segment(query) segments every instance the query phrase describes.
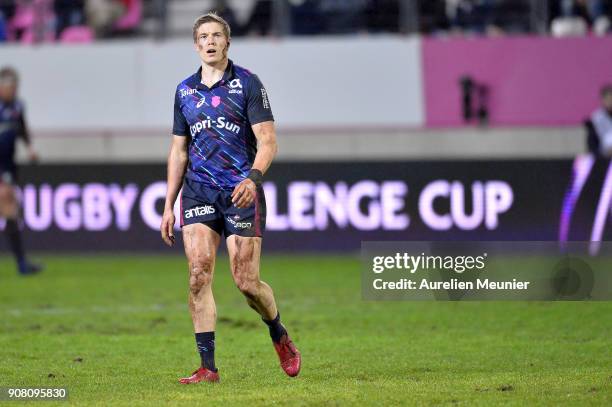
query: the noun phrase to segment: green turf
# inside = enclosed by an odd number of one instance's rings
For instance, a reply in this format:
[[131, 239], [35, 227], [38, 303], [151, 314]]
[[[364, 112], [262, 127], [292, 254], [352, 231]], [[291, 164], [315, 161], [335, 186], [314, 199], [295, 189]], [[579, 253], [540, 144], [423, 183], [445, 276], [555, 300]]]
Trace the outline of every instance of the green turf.
[[[303, 369], [298, 379], [287, 378], [280, 369], [264, 326], [233, 286], [225, 257], [218, 261], [214, 287], [218, 305], [217, 362], [223, 381], [218, 385], [180, 386], [175, 379], [192, 371], [198, 363], [186, 302], [187, 282], [185, 261], [179, 257], [44, 257], [47, 271], [38, 277], [18, 278], [8, 258], [0, 259], [0, 386], [68, 387], [70, 405], [128, 406], [203, 405], [471, 405], [612, 405], [612, 303], [508, 303], [363, 302], [360, 297], [359, 259], [346, 257], [263, 256], [263, 278], [273, 286], [285, 322], [304, 356]], [[23, 405], [21, 401], [4, 404]]]

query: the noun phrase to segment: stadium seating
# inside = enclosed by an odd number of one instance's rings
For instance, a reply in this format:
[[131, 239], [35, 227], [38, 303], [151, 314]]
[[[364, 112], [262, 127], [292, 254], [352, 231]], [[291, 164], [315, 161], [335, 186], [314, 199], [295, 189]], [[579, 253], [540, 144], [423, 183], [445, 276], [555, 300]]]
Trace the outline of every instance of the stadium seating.
[[7, 25], [8, 41], [19, 41], [24, 44], [30, 44], [34, 42], [50, 42], [54, 41], [53, 25], [54, 17], [52, 9], [52, 0], [34, 0], [30, 1], [20, 1], [16, 3], [16, 8], [15, 13]]

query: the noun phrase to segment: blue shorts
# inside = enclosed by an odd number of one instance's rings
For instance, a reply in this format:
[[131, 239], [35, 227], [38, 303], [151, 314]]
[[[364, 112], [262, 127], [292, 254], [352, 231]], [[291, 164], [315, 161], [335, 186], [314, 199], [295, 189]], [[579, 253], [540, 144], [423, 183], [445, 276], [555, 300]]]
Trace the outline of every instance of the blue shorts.
[[186, 178], [183, 187], [181, 197], [181, 227], [192, 224], [199, 223], [205, 224], [220, 235], [224, 233], [226, 238], [234, 234], [245, 237], [262, 237], [266, 218], [266, 203], [262, 186], [257, 188], [254, 204], [246, 208], [238, 208], [233, 205], [231, 198], [232, 191], [214, 189], [192, 180]]

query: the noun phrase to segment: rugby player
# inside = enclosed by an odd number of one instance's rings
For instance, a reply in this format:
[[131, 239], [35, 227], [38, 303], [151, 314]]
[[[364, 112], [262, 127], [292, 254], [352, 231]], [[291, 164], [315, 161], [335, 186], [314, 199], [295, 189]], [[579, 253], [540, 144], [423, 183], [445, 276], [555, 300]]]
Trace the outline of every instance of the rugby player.
[[216, 254], [222, 235], [226, 238], [232, 276], [236, 285], [245, 297], [248, 305], [258, 313], [267, 326], [282, 368], [288, 376], [297, 376], [301, 366], [301, 357], [281, 321], [271, 287], [260, 279], [259, 267], [263, 230], [265, 225], [266, 209], [262, 180], [277, 151], [276, 135], [273, 116], [265, 88], [256, 75], [229, 60], [230, 28], [226, 21], [212, 12], [197, 18], [193, 28], [194, 47], [202, 62], [199, 70], [177, 85], [174, 106], [173, 139], [168, 159], [167, 176], [168, 187], [161, 227], [162, 240], [171, 247], [175, 240], [173, 228], [175, 221], [173, 208], [182, 184], [180, 220], [189, 270], [189, 307], [194, 327], [196, 344], [201, 357], [201, 367], [190, 376], [179, 380], [183, 384], [219, 381], [219, 374], [214, 362], [216, 310], [212, 287]]
[[35, 274], [42, 268], [27, 261], [24, 251], [19, 224], [19, 207], [15, 192], [15, 184], [17, 176], [17, 166], [14, 159], [16, 143], [19, 138], [23, 140], [27, 147], [28, 154], [31, 161], [37, 161], [37, 155], [32, 147], [24, 116], [24, 106], [17, 98], [18, 76], [16, 71], [9, 67], [2, 67], [0, 71], [0, 216], [6, 220], [4, 233], [17, 263], [17, 269], [21, 275]]

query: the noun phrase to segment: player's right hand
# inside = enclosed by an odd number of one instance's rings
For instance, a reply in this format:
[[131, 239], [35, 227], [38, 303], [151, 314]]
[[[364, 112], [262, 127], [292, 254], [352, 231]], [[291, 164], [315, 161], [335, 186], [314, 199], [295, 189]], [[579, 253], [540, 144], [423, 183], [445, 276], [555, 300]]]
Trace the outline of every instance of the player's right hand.
[[161, 228], [161, 235], [163, 240], [169, 247], [173, 246], [175, 241], [174, 230], [175, 218], [174, 214], [172, 210], [165, 210], [163, 215], [160, 230]]

